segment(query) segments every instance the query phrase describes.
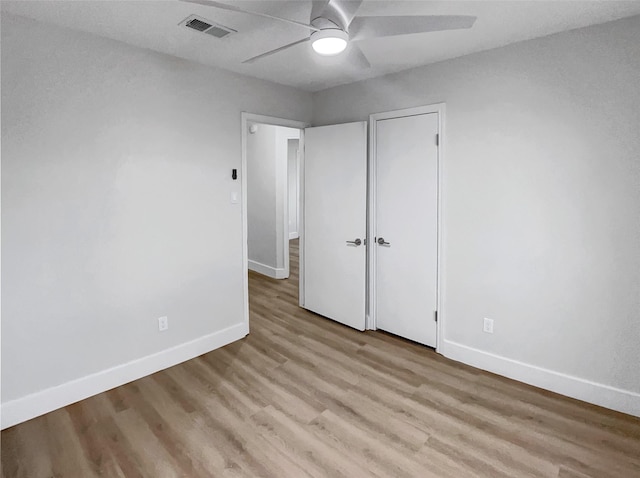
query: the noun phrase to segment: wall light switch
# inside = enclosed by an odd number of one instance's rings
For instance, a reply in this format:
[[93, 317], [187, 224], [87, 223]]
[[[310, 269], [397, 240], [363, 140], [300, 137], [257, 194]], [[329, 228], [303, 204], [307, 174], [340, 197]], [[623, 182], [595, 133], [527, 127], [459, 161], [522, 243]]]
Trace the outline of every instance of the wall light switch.
[[239, 196], [237, 191], [232, 191], [231, 194], [231, 203], [233, 204], [237, 204], [238, 202], [238, 196]]

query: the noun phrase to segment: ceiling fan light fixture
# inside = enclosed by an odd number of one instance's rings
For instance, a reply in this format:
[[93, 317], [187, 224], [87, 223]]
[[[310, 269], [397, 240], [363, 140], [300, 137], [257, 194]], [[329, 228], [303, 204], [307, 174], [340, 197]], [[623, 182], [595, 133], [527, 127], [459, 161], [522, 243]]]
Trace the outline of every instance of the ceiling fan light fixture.
[[311, 33], [310, 38], [314, 51], [320, 55], [325, 56], [331, 56], [336, 55], [345, 50], [348, 42], [348, 34], [342, 30], [338, 29], [325, 29]]

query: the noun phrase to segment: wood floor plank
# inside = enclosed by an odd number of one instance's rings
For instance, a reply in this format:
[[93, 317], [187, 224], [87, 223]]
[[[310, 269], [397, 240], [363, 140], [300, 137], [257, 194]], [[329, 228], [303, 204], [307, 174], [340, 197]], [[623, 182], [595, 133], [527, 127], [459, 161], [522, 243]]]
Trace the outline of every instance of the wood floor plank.
[[[114, 455], [115, 450], [111, 449], [105, 431], [102, 429], [100, 420], [95, 420], [94, 409], [91, 405], [96, 405], [99, 401], [91, 399], [76, 403], [70, 406], [66, 407], [78, 437], [81, 448], [78, 452], [82, 454], [88, 462], [94, 475], [103, 476], [121, 477], [123, 474]], [[31, 475], [36, 477], [52, 475], [51, 471], [48, 471], [44, 474], [37, 474]]]
[[330, 410], [326, 410], [311, 424], [323, 433], [334, 436], [342, 442], [347, 444], [350, 451], [350, 456], [356, 456], [366, 460], [369, 464], [365, 469], [369, 469], [378, 476], [409, 477], [419, 476], [427, 478], [434, 476], [428, 468], [422, 466], [413, 459], [413, 452], [409, 449], [398, 443], [381, 440], [365, 426], [347, 421]]
[[380, 332], [359, 332], [298, 307], [298, 241], [291, 241], [291, 277], [280, 281], [249, 271], [251, 333], [247, 338], [184, 363], [2, 431], [2, 478], [92, 478], [96, 477], [203, 478], [324, 478], [328, 477], [459, 478], [640, 478], [640, 419], [594, 406], [453, 362], [420, 345]]
[[271, 406], [252, 417], [256, 425], [274, 431], [280, 443], [286, 443], [297, 456], [306, 461], [316, 471], [315, 475], [347, 478], [360, 475], [362, 471], [355, 462], [341, 452], [340, 444], [317, 439], [310, 427], [304, 427], [294, 421], [290, 417]]
[[114, 419], [121, 430], [129, 438], [129, 442], [135, 444], [133, 450], [146, 476], [162, 478], [176, 478], [182, 476], [179, 465], [154, 434], [149, 428], [148, 424], [135, 410], [129, 409], [116, 414]]
[[48, 445], [52, 462], [52, 475], [59, 478], [66, 477], [70, 478], [76, 476], [81, 476], [89, 478], [95, 477], [96, 475], [83, 455], [77, 451], [83, 448], [76, 433], [72, 422], [66, 409], [60, 409], [46, 415], [46, 419], [48, 430], [56, 430], [56, 433], [47, 433]]

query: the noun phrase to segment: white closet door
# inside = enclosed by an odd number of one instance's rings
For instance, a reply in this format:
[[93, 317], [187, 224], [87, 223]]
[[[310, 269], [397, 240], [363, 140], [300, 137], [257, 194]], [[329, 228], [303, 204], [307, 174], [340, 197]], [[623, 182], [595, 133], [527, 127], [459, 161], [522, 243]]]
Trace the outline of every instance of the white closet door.
[[437, 301], [437, 222], [438, 200], [437, 183], [438, 173], [436, 136], [438, 132], [438, 114], [431, 113], [376, 121], [376, 176], [375, 223], [376, 287], [376, 327], [431, 347], [436, 347], [436, 323], [434, 319]]

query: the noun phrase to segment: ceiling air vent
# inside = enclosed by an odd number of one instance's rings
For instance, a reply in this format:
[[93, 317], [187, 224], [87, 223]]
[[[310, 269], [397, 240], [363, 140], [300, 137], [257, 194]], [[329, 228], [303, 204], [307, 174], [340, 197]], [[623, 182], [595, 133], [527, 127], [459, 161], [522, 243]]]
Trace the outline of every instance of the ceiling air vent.
[[191, 15], [181, 22], [180, 25], [184, 25], [186, 27], [212, 36], [218, 38], [222, 38], [232, 33], [236, 33], [237, 31], [228, 27], [215, 23], [195, 15]]

